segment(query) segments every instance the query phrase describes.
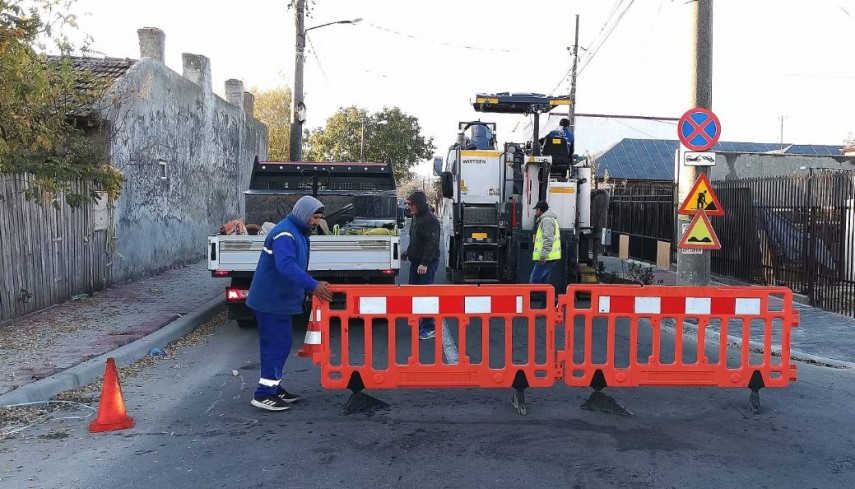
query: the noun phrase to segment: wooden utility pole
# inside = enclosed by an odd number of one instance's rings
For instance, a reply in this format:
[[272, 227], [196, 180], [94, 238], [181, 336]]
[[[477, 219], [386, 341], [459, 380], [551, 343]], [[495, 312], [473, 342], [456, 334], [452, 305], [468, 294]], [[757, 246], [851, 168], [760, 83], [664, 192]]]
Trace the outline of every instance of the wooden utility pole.
[[[712, 106], [712, 52], [713, 30], [713, 0], [696, 0], [689, 3], [694, 29], [694, 38], [690, 46], [694, 50], [692, 58], [693, 65], [692, 74], [693, 80], [689, 108], [703, 107], [710, 110]], [[695, 250], [685, 250], [679, 249], [677, 253], [677, 285], [707, 286], [710, 282], [710, 252], [690, 253]], [[698, 172], [707, 172], [706, 167], [686, 166], [682, 160], [682, 154], [688, 149], [682, 146], [676, 163], [678, 178], [678, 206], [687, 198], [698, 176]], [[674, 242], [679, 242], [692, 217], [677, 214], [677, 238]]]
[[569, 126], [571, 131], [575, 136], [575, 128], [576, 86], [577, 74], [578, 54], [579, 32], [579, 16], [578, 13], [575, 17], [575, 38], [573, 48], [573, 59], [571, 79], [571, 88], [570, 95], [571, 103], [569, 107], [569, 118], [570, 124]]

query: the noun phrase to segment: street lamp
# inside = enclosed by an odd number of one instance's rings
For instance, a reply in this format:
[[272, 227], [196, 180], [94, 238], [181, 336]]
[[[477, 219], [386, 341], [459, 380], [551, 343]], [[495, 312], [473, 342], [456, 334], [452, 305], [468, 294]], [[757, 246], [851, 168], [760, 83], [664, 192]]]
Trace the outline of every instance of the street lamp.
[[303, 76], [304, 56], [306, 36], [309, 31], [336, 24], [356, 24], [362, 21], [362, 18], [330, 22], [304, 29], [305, 0], [297, 0], [295, 7], [296, 38], [295, 61], [295, 73], [292, 97], [292, 118], [290, 140], [290, 161], [302, 161], [302, 126], [306, 118], [306, 109], [304, 101], [303, 84]]
[[[364, 135], [365, 123], [365, 119], [361, 117], [360, 121], [361, 125], [360, 150], [360, 162], [365, 162], [365, 155], [364, 151], [365, 147], [365, 139]], [[381, 120], [376, 123], [378, 125], [384, 125], [389, 122], [386, 120]]]

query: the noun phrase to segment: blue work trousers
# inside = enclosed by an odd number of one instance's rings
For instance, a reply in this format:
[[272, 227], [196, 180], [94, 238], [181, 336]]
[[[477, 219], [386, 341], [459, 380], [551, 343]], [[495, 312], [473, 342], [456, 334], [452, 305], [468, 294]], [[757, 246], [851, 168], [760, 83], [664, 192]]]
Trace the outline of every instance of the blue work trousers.
[[261, 398], [276, 394], [283, 375], [284, 366], [291, 349], [293, 340], [292, 333], [292, 315], [283, 315], [269, 314], [255, 311], [258, 326], [260, 350], [260, 363], [261, 363], [259, 384], [255, 392], [255, 398]]

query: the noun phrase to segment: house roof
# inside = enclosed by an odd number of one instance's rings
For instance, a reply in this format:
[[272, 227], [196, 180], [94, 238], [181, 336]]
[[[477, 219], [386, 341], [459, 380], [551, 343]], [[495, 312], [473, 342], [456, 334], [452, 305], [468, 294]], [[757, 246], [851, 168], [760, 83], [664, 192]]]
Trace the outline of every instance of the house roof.
[[[87, 71], [94, 75], [94, 80], [82, 77], [77, 79], [77, 88], [80, 90], [86, 90], [100, 86], [105, 87], [109, 86], [116, 80], [124, 75], [138, 60], [127, 58], [118, 58], [70, 57], [71, 62], [75, 70], [80, 72]], [[60, 56], [48, 56], [49, 61], [58, 61], [62, 59]]]
[[[642, 139], [625, 138], [607, 150], [597, 156], [598, 176], [602, 177], [607, 169], [611, 178], [634, 180], [674, 180], [674, 152], [680, 143], [676, 140]], [[839, 156], [843, 154], [841, 146], [784, 144], [776, 143], [718, 142], [710, 151], [721, 153], [759, 153], [818, 156]]]

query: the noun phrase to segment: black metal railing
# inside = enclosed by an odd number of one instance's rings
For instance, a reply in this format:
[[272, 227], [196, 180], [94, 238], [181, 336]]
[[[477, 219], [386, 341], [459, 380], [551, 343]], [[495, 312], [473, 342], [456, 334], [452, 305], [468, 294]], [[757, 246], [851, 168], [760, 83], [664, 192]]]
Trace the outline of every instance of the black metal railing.
[[612, 231], [612, 239], [608, 249], [616, 255], [619, 251], [619, 235], [627, 235], [629, 239], [628, 253], [631, 258], [652, 262], [656, 262], [657, 248], [657, 241], [671, 242], [674, 230], [674, 203], [673, 198], [674, 186], [670, 182], [660, 184], [638, 184], [616, 187], [612, 193], [609, 209], [609, 227]]
[[713, 182], [713, 187], [725, 211], [725, 216], [710, 218], [723, 249], [711, 253], [711, 271], [715, 274], [733, 277], [752, 283], [787, 286], [795, 292], [806, 295], [814, 306], [855, 317], [855, 203], [855, 172], [812, 170], [807, 174], [789, 176]]
[[[725, 212], [725, 216], [709, 218], [722, 246], [721, 250], [711, 252], [711, 272], [716, 275], [735, 278], [746, 283], [787, 286], [797, 293], [806, 295], [813, 306], [855, 317], [855, 171], [814, 170], [799, 175], [712, 182], [712, 186]], [[656, 261], [656, 240], [672, 242], [672, 264], [676, 259], [674, 228], [675, 205], [673, 184], [667, 183], [661, 185], [637, 184], [614, 189], [609, 210], [609, 227], [612, 231], [612, 240], [608, 251], [617, 254], [619, 250], [619, 235], [627, 235], [629, 239], [629, 257], [650, 262]]]

